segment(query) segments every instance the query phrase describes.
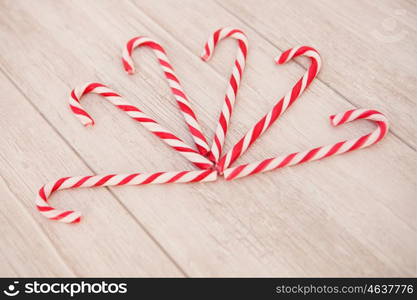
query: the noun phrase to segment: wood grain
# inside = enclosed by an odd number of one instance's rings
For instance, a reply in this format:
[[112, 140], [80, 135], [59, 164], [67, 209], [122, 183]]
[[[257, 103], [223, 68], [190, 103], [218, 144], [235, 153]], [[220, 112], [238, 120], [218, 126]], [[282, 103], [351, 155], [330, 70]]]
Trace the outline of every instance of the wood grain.
[[[400, 3], [407, 14], [400, 24], [409, 34], [409, 40], [375, 47], [357, 23], [349, 26], [348, 21], [359, 9], [342, 2], [344, 10], [338, 10], [329, 3], [321, 16], [315, 11], [326, 3], [306, 2], [301, 10], [298, 3], [283, 2], [284, 10], [277, 10], [275, 1], [263, 1], [258, 5], [250, 2], [181, 1], [181, 5], [173, 1], [39, 1], [37, 6], [29, 6], [23, 1], [0, 1], [0, 59], [2, 95], [0, 128], [4, 134], [0, 155], [1, 175], [7, 184], [0, 185], [2, 195], [21, 204], [4, 206], [1, 211], [6, 228], [8, 250], [0, 252], [2, 275], [99, 276], [413, 276], [416, 271], [416, 169], [414, 97], [415, 85], [414, 56], [415, 32], [407, 3]], [[34, 195], [43, 183], [64, 175], [167, 170], [190, 168], [189, 164], [121, 112], [95, 96], [88, 96], [82, 103], [96, 120], [96, 126], [85, 130], [68, 111], [67, 100], [71, 88], [87, 81], [99, 81], [109, 85], [192, 144], [180, 114], [151, 52], [145, 49], [134, 52], [138, 73], [132, 77], [124, 74], [120, 62], [121, 48], [127, 40], [136, 35], [148, 35], [166, 46], [169, 57], [193, 103], [208, 138], [212, 137], [236, 47], [233, 41], [226, 41], [219, 46], [212, 61], [204, 63], [198, 57], [205, 40], [214, 29], [226, 25], [240, 26], [249, 35], [250, 49], [248, 61], [226, 145], [228, 149], [303, 73], [307, 62], [301, 59], [286, 66], [274, 66], [272, 58], [286, 48], [301, 43], [316, 46], [322, 54], [325, 63], [319, 78], [301, 98], [239, 162], [247, 161], [307, 148], [358, 135], [370, 129], [372, 124], [360, 122], [335, 129], [327, 125], [327, 116], [355, 106], [368, 106], [386, 112], [393, 124], [393, 130], [383, 142], [369, 149], [322, 161], [231, 182], [201, 184], [114, 188], [59, 192], [51, 199], [61, 207], [80, 208], [85, 214], [85, 221], [75, 227], [43, 220], [33, 208]], [[362, 24], [369, 19], [369, 29], [392, 12], [392, 3], [383, 2], [375, 12], [373, 2], [366, 2], [360, 16]], [[25, 228], [32, 233], [32, 243], [44, 248], [45, 255], [39, 259], [24, 247], [18, 252], [12, 250], [25, 241], [19, 232], [26, 232]], [[294, 20], [316, 17], [311, 36]], [[344, 35], [352, 41], [344, 55], [339, 52]], [[389, 56], [385, 73], [376, 67], [385, 54]], [[365, 49], [365, 53], [360, 67], [356, 65], [358, 51]], [[39, 271], [49, 252], [53, 258]], [[26, 227], [17, 229], [19, 217], [23, 219]], [[283, 17], [281, 22], [272, 17], [274, 11]], [[286, 29], [273, 35], [273, 27]], [[330, 33], [335, 43], [327, 43]], [[329, 25], [332, 30], [318, 30]], [[385, 100], [394, 97], [398, 102]]]

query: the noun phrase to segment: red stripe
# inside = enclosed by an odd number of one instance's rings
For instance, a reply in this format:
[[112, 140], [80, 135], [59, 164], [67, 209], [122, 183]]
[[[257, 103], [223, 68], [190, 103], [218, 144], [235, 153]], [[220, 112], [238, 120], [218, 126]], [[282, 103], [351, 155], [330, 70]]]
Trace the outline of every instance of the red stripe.
[[318, 71], [318, 64], [316, 60], [312, 58], [311, 61], [311, 65], [308, 71], [308, 77], [307, 81], [306, 88], [309, 86], [316, 76]]
[[220, 29], [216, 31], [213, 36], [214, 44], [215, 47], [217, 43], [218, 43], [220, 34], [220, 33], [222, 29]]
[[88, 85], [83, 92], [81, 96], [83, 96], [89, 93], [93, 90], [98, 87], [106, 87], [106, 86], [100, 83], [92, 83]]
[[225, 102], [230, 113], [229, 115], [231, 116], [233, 109], [231, 102], [228, 96], [226, 94], [225, 98]]
[[204, 147], [197, 144], [196, 145], [198, 152], [204, 156], [207, 156], [208, 152], [209, 152], [208, 149], [207, 149]]
[[181, 97], [187, 99], [186, 95], [180, 90], [179, 90], [175, 88], [171, 88], [171, 90], [173, 93], [173, 94]]
[[98, 94], [102, 96], [105, 97], [121, 97], [120, 95], [114, 92], [105, 92]]
[[157, 123], [155, 120], [148, 118], [134, 117], [133, 119], [139, 122], [146, 122], [153, 123]]
[[147, 178], [144, 182], [140, 183], [141, 184], [147, 184], [152, 182], [157, 178], [166, 172], [159, 172], [154, 174], [153, 174]]
[[292, 58], [294, 58], [299, 56], [304, 55], [304, 53], [311, 50], [317, 52], [314, 48], [307, 46], [303, 46], [299, 48], [296, 52]]
[[343, 145], [346, 141], [342, 141], [342, 142], [337, 143], [334, 145], [332, 147], [323, 157], [323, 158], [326, 157], [330, 156], [336, 153]]
[[200, 169], [204, 170], [212, 168], [213, 165], [212, 164], [204, 163], [193, 163], [194, 165]]
[[377, 123], [379, 126], [381, 131], [380, 135], [375, 142], [375, 143], [379, 141], [386, 135], [388, 128], [386, 123], [381, 121], [377, 121]]
[[242, 41], [240, 40], [238, 41], [240, 49], [242, 52], [245, 59], [246, 59], [247, 53], [247, 47], [245, 43]]
[[52, 218], [49, 219], [51, 220], [59, 220], [69, 215], [75, 211], [67, 211], [65, 212], [64, 212]]
[[244, 34], [243, 33], [241, 30], [237, 29], [234, 29], [230, 31], [226, 36], [227, 37], [229, 37], [236, 33]]
[[217, 148], [220, 149], [222, 148], [220, 144], [220, 141], [216, 135], [214, 139], [216, 146], [217, 144]]
[[294, 86], [293, 88], [292, 88], [290, 101], [288, 107], [291, 106], [291, 105], [297, 98], [299, 96], [302, 85], [302, 79], [300, 79]]
[[256, 168], [251, 172], [249, 173], [251, 174], [255, 174], [260, 172], [266, 168], [271, 162], [272, 160], [273, 162], [274, 158], [271, 158], [267, 159], [258, 164]]
[[44, 212], [49, 211], [55, 209], [49, 206], [41, 206], [37, 205], [37, 209], [42, 212]]
[[246, 165], [241, 165], [235, 168], [229, 175], [226, 179], [227, 180], [231, 180], [241, 173], [241, 171], [249, 164], [244, 164]]
[[45, 194], [44, 187], [46, 186], [42, 186], [38, 193], [41, 198], [42, 199], [46, 202], [47, 202], [47, 198]]
[[173, 67], [166, 61], [159, 59], [158, 60], [158, 61], [161, 65], [166, 67], [172, 70], [173, 70]]
[[287, 61], [288, 56], [292, 49], [291, 47], [290, 49], [289, 49], [282, 53], [278, 60], [278, 64], [282, 64], [285, 63], [286, 59]]
[[264, 116], [255, 126], [254, 130], [253, 130], [249, 145], [253, 145], [251, 144], [259, 137], [262, 132], [262, 130], [266, 121], [266, 116]]
[[176, 150], [180, 152], [186, 152], [197, 153], [197, 151], [193, 150], [195, 149], [185, 147], [181, 147], [177, 146], [178, 147], [172, 147]]
[[210, 50], [207, 42], [205, 45], [205, 55], [202, 57], [206, 57], [210, 54]]
[[379, 114], [383, 115], [381, 113], [375, 110], [368, 110], [364, 112], [359, 116], [358, 115], [357, 119], [362, 119], [367, 118], [375, 114]]
[[140, 37], [141, 39], [140, 35], [139, 37], [131, 38], [133, 39], [129, 40], [126, 46], [129, 54], [131, 56], [132, 54], [134, 42], [135, 43]]
[[277, 166], [277, 168], [281, 168], [285, 166], [291, 162], [293, 158], [297, 155], [297, 153], [293, 153], [285, 157], [283, 161]]
[[[242, 153], [242, 149], [244, 140], [243, 137], [236, 145], [232, 150], [232, 153], [231, 158], [229, 164], [229, 165], [233, 163], [240, 155]], [[224, 156], [222, 160], [220, 165], [220, 169], [223, 170], [225, 166], [224, 165], [226, 158], [226, 156]]]
[[117, 184], [118, 185], [123, 185], [129, 183], [131, 180], [141, 174], [139, 173], [135, 173], [137, 174], [132, 174], [126, 177]]
[[154, 50], [156, 50], [164, 53], [165, 55], [165, 50], [163, 49], [161, 45], [160, 45], [155, 42], [147, 42], [142, 45], [145, 45], [153, 49]]
[[[227, 128], [227, 124], [224, 114], [222, 113], [219, 118], [219, 123], [221, 126], [223, 130], [224, 134], [224, 136], [226, 136]], [[217, 135], [216, 136], [217, 138]]]
[[129, 111], [133, 111], [142, 112], [141, 110], [136, 107], [132, 105], [117, 105], [118, 108], [122, 110], [127, 112]]
[[75, 94], [75, 90], [72, 90], [71, 92], [71, 96], [75, 101], [79, 102], [79, 100]]
[[108, 175], [104, 177], [94, 184], [93, 187], [95, 187], [100, 186], [104, 184], [109, 180], [115, 176], [115, 174], [110, 174], [112, 175]]
[[132, 68], [128, 62], [124, 59], [122, 57], [122, 63], [124, 68], [126, 72], [131, 73], [133, 69]]
[[203, 134], [198, 130], [192, 126], [190, 125], [188, 125], [188, 127], [192, 135], [199, 138], [205, 142], [206, 142], [206, 140]]
[[172, 134], [167, 132], [159, 132], [155, 131], [154, 133], [153, 131], [154, 134], [163, 139], [173, 139], [182, 141], [179, 138]]
[[355, 110], [356, 109], [351, 109], [353, 110], [350, 110], [344, 113], [344, 114], [340, 120], [337, 125], [339, 125], [345, 123], [350, 117]]
[[232, 86], [235, 96], [236, 96], [238, 87], [238, 85], [234, 76], [232, 75], [229, 82], [230, 86]]
[[72, 221], [71, 224], [79, 223], [81, 221], [81, 217], [78, 217], [78, 218]]
[[63, 177], [65, 178], [60, 178], [60, 179], [56, 181], [51, 191], [51, 194], [59, 188], [66, 180], [70, 178], [71, 177]]
[[318, 148], [313, 149], [308, 152], [307, 155], [305, 155], [299, 163], [300, 164], [308, 161], [314, 157], [315, 155], [322, 147], [318, 147]]
[[240, 77], [241, 79], [242, 77], [242, 69], [238, 61], [236, 59], [235, 62], [235, 66], [239, 73]]
[[81, 115], [83, 115], [87, 117], [92, 121], [93, 121], [90, 115], [84, 110], [74, 106], [70, 105], [71, 110], [76, 114]]
[[367, 134], [369, 135], [365, 135], [358, 139], [351, 148], [350, 148], [346, 151], [349, 152], [357, 149], [361, 147], [367, 140], [371, 134]]
[[207, 171], [202, 173], [192, 180], [189, 182], [198, 182], [202, 180], [207, 177], [207, 176], [213, 172], [212, 170], [207, 170]]
[[183, 171], [179, 173], [174, 176], [168, 181], [167, 182], [167, 183], [171, 183], [176, 181], [178, 180], [186, 174], [189, 172], [187, 171]]
[[91, 176], [86, 176], [81, 179], [70, 188], [76, 188], [80, 186], [85, 182], [92, 177], [94, 176], [89, 175]]
[[179, 83], [179, 81], [177, 77], [173, 74], [168, 72], [164, 72], [165, 75], [167, 79], [169, 79], [174, 81], [178, 83]]
[[183, 103], [179, 101], [177, 101], [178, 104], [180, 109], [183, 113], [187, 113], [189, 115], [193, 118], [196, 119], [196, 117], [194, 113], [191, 109], [190, 107]]

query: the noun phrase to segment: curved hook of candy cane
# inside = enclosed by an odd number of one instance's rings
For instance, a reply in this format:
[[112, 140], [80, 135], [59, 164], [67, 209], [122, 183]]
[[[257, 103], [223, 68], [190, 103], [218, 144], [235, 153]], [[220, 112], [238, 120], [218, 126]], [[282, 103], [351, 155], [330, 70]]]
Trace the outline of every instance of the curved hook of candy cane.
[[210, 159], [216, 163], [219, 159], [221, 155], [234, 105], [242, 76], [245, 67], [248, 45], [248, 38], [242, 30], [231, 27], [225, 27], [217, 30], [210, 36], [200, 57], [205, 61], [209, 61], [214, 52], [215, 48], [222, 39], [231, 38], [236, 39], [238, 43], [238, 47], [236, 57], [230, 77], [227, 88], [223, 106], [220, 115], [210, 152]]
[[79, 102], [80, 102], [81, 97], [89, 93], [95, 93], [102, 96], [114, 105], [123, 111], [125, 111], [131, 118], [140, 123], [147, 129], [171, 147], [182, 155], [200, 169], [207, 169], [212, 167], [213, 163], [208, 159], [192, 148], [170, 131], [163, 127], [157, 122], [148, 116], [141, 110], [127, 102], [117, 93], [108, 87], [100, 83], [88, 83], [74, 89], [71, 93], [69, 100], [70, 107], [73, 112], [85, 126], [93, 125], [94, 121], [90, 115], [86, 112]]
[[41, 187], [36, 199], [36, 205], [39, 212], [48, 219], [66, 223], [78, 223], [81, 219], [81, 212], [78, 211], [57, 209], [49, 205], [48, 198], [56, 191], [66, 189], [89, 187], [100, 187], [111, 186], [134, 185], [156, 184], [177, 183], [206, 182], [217, 180], [217, 173], [212, 170], [199, 170], [197, 171], [177, 171], [167, 172], [145, 173], [124, 174], [96, 175], [72, 177], [65, 177], [49, 183]]
[[377, 143], [387, 134], [389, 126], [388, 121], [384, 115], [378, 111], [367, 109], [353, 109], [330, 117], [331, 123], [334, 127], [346, 123], [360, 119], [365, 119], [373, 121], [377, 124], [377, 128], [372, 132], [357, 138], [339, 142], [334, 144], [318, 147], [311, 150], [301, 152], [297, 152], [248, 164], [241, 165], [236, 167], [225, 169], [224, 174], [225, 180], [230, 180], [246, 176], [269, 171], [285, 167], [322, 159], [328, 157], [367, 147]]
[[123, 50], [122, 57], [122, 61], [124, 68], [128, 74], [134, 74], [135, 70], [134, 64], [132, 58], [132, 53], [135, 48], [145, 46], [151, 48], [155, 54], [165, 76], [172, 93], [175, 98], [194, 141], [199, 152], [203, 155], [208, 155], [209, 147], [200, 125], [188, 99], [181, 85], [167, 56], [165, 51], [161, 45], [149, 38], [140, 36], [131, 39]]
[[258, 138], [290, 107], [312, 82], [317, 75], [321, 67], [321, 59], [319, 53], [314, 48], [306, 46], [298, 46], [290, 49], [284, 52], [278, 57], [276, 59], [276, 64], [283, 64], [299, 56], [305, 56], [310, 58], [311, 64], [307, 71], [297, 82], [288, 93], [277, 102], [270, 111], [270, 112], [263, 116], [256, 124], [251, 127], [244, 137], [239, 140], [220, 160], [218, 164], [218, 168], [220, 173], [227, 168], [249, 148], [254, 142]]

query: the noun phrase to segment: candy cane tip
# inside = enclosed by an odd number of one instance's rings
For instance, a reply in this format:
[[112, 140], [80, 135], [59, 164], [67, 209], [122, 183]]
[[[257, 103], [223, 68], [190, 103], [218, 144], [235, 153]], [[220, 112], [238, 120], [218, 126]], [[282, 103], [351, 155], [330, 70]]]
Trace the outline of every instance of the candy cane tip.
[[82, 125], [86, 126], [84, 127], [89, 127], [92, 126], [90, 127], [94, 126], [95, 122], [94, 124], [94, 121], [88, 121]]
[[124, 70], [130, 75], [134, 74], [135, 72], [134, 68], [124, 59], [122, 57], [122, 62]]
[[340, 124], [337, 124], [336, 119], [335, 121], [336, 115], [332, 115], [328, 118], [330, 119], [330, 124], [333, 126], [337, 126]]
[[275, 63], [278, 65], [282, 65], [286, 63], [287, 62], [286, 59], [283, 59], [283, 54], [279, 55], [274, 58]]
[[274, 60], [275, 64], [281, 64], [279, 60], [280, 58], [280, 56], [275, 56], [273, 60]]
[[208, 54], [203, 52], [200, 56], [200, 58], [204, 61], [208, 61], [210, 57], [209, 56]]
[[81, 222], [81, 216], [77, 218], [70, 223], [71, 224], [77, 224]]

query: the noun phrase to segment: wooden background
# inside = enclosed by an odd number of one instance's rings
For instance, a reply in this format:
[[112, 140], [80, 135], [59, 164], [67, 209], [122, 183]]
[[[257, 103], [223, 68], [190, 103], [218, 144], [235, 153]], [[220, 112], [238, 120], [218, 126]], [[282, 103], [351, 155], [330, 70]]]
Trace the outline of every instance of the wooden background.
[[[0, 0], [0, 117], [1, 143], [0, 276], [393, 276], [416, 276], [416, 1], [306, 1], [238, 0], [216, 1], [106, 1]], [[134, 53], [138, 74], [129, 77], [122, 71], [120, 60], [121, 50], [126, 41], [137, 35], [148, 35], [164, 45], [209, 139], [213, 134], [237, 45], [231, 40], [222, 42], [210, 63], [203, 63], [198, 56], [208, 36], [217, 28], [231, 25], [243, 29], [249, 37], [249, 57], [227, 141], [227, 150], [300, 77], [309, 63], [301, 58], [284, 66], [274, 66], [272, 58], [290, 47], [301, 44], [314, 46], [322, 53], [323, 67], [319, 77], [299, 100], [238, 162], [245, 162], [313, 147], [362, 134], [374, 127], [369, 122], [361, 121], [335, 129], [328, 124], [328, 115], [356, 107], [374, 108], [385, 113], [391, 121], [392, 129], [384, 141], [370, 148], [334, 158], [237, 180], [200, 184], [86, 189], [58, 192], [51, 200], [56, 207], [81, 209], [85, 217], [82, 223], [72, 226], [49, 221], [38, 214], [34, 207], [35, 195], [42, 184], [63, 176], [119, 172], [137, 172], [186, 169], [192, 166], [124, 114], [96, 96], [89, 96], [83, 105], [96, 121], [96, 127], [85, 129], [69, 111], [67, 101], [71, 89], [90, 80], [107, 84], [191, 143], [184, 123], [152, 53], [147, 48]]]

